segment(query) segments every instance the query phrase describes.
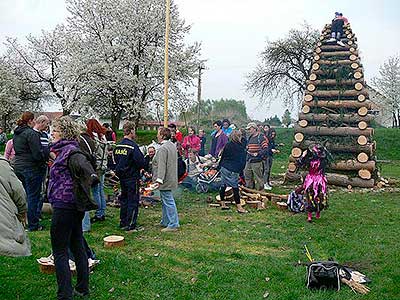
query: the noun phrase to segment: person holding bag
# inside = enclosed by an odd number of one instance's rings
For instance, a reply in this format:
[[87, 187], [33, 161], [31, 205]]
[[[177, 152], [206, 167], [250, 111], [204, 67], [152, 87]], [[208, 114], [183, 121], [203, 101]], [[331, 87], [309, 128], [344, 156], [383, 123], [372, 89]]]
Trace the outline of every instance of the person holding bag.
[[[52, 134], [53, 140], [53, 145], [51, 148], [52, 156], [55, 157], [54, 162], [50, 169], [50, 175], [48, 191], [48, 198], [53, 208], [53, 213], [50, 233], [52, 248], [56, 270], [56, 275], [58, 286], [57, 299], [62, 300], [68, 300], [73, 299], [73, 294], [81, 296], [89, 295], [89, 275], [88, 260], [83, 241], [82, 225], [82, 221], [85, 211], [96, 209], [98, 205], [92, 199], [90, 195], [90, 187], [99, 183], [99, 179], [87, 155], [79, 149], [78, 137], [80, 132], [77, 124], [71, 118], [64, 116], [54, 121]], [[69, 257], [68, 252], [69, 248], [73, 254], [77, 269], [77, 284], [74, 290], [72, 287], [71, 274], [68, 261]]]

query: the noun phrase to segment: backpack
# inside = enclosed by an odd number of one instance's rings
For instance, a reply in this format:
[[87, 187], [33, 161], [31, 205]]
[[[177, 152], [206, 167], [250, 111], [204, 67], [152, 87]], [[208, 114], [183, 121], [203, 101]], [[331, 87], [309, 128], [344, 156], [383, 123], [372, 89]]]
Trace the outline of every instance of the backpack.
[[86, 146], [88, 150], [89, 151], [86, 151], [82, 150], [81, 152], [85, 155], [92, 166], [94, 170], [97, 170], [97, 161], [96, 157], [91, 148], [90, 145], [84, 136], [80, 135], [79, 138], [82, 142], [83, 141]]
[[107, 170], [108, 154], [109, 145], [107, 142], [99, 141], [101, 140], [95, 138], [94, 141], [95, 145], [95, 149], [94, 153], [96, 160], [96, 170], [103, 173]]
[[289, 195], [288, 197], [287, 204], [288, 209], [292, 212], [297, 213], [303, 212], [305, 209], [304, 198], [302, 194], [297, 194], [296, 191], [292, 191]]
[[319, 261], [315, 262], [311, 262], [307, 267], [307, 280], [306, 284], [308, 289], [334, 289], [338, 291], [340, 290], [340, 277], [339, 273], [340, 267], [338, 263], [334, 261]]

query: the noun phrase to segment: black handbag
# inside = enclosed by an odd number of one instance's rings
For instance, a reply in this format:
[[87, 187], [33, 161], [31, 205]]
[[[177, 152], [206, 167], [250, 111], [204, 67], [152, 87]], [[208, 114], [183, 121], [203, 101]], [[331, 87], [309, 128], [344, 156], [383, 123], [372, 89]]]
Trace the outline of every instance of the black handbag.
[[307, 266], [307, 288], [312, 289], [333, 289], [339, 291], [340, 289], [340, 278], [339, 273], [340, 267], [338, 263], [334, 261], [321, 261], [317, 262], [313, 262]]

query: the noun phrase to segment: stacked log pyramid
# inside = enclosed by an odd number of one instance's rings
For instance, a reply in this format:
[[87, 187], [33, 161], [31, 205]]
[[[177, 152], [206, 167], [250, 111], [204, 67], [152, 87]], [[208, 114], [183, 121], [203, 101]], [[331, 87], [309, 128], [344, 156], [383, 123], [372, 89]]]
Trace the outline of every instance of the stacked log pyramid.
[[339, 46], [336, 42], [328, 42], [330, 35], [330, 24], [323, 29], [320, 39], [315, 50], [311, 73], [306, 83], [307, 88], [298, 122], [295, 126], [295, 132], [293, 146], [285, 179], [292, 180], [300, 180], [300, 174], [296, 172], [295, 160], [301, 156], [304, 150], [316, 143], [322, 144], [331, 152], [333, 159], [327, 171], [328, 183], [343, 186], [366, 187], [374, 187], [376, 172], [375, 151], [376, 145], [373, 139], [373, 129], [368, 126], [373, 119], [373, 115], [369, 113], [371, 104], [364, 79], [364, 74], [357, 47], [356, 38], [349, 24], [344, 27], [345, 38], [341, 38], [346, 47]]

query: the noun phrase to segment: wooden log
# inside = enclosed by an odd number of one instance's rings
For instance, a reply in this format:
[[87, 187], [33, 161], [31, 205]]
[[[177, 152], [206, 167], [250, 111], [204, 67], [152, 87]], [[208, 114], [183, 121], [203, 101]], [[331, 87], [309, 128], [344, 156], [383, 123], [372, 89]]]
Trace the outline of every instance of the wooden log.
[[355, 45], [351, 46], [345, 45], [345, 47], [344, 47], [337, 45], [321, 45], [317, 47], [322, 51], [320, 52], [328, 53], [328, 51], [338, 51], [349, 50], [353, 48], [354, 50], [356, 47]]
[[[322, 59], [317, 62], [319, 63], [315, 63], [312, 65], [316, 64], [319, 66], [314, 69], [317, 70], [319, 69], [321, 65], [351, 65], [358, 62], [351, 60], [342, 60], [344, 59], [338, 60], [324, 60]], [[351, 67], [354, 69], [352, 65]]]
[[295, 141], [299, 143], [303, 141], [304, 139], [304, 135], [301, 133], [296, 133], [294, 136]]
[[362, 116], [366, 116], [368, 113], [368, 109], [365, 107], [360, 107], [358, 110], [358, 115]]
[[311, 95], [305, 95], [304, 97], [304, 101], [308, 102], [313, 100], [313, 96]]
[[316, 90], [312, 92], [307, 92], [314, 96], [323, 97], [340, 97], [338, 96], [345, 97], [358, 97], [358, 95], [362, 94], [367, 95], [368, 91], [365, 89], [364, 89], [360, 91], [354, 90], [343, 90], [345, 91], [337, 90]]
[[360, 91], [364, 88], [363, 84], [360, 82], [356, 82], [354, 86], [355, 90]]
[[[323, 57], [333, 57], [337, 56], [341, 57], [345, 57], [345, 56], [349, 57], [352, 55], [358, 55], [358, 51], [352, 51], [351, 53], [350, 48], [346, 51], [339, 51], [327, 52], [323, 52], [321, 48], [316, 48], [322, 51], [317, 54], [322, 58]], [[342, 50], [341, 48], [340, 50]]]
[[[374, 186], [374, 180], [372, 179], [366, 180], [356, 177], [358, 178], [352, 178], [345, 175], [332, 173], [328, 173], [326, 174], [327, 180], [329, 185], [334, 185], [348, 187], [349, 185], [353, 187], [369, 188], [373, 188]], [[285, 175], [285, 180], [292, 181], [299, 181], [301, 178], [301, 174], [298, 173], [288, 172]]]
[[361, 79], [363, 76], [362, 72], [356, 71], [355, 73], [354, 71], [353, 77], [356, 79]]
[[368, 180], [369, 178], [370, 180], [372, 176], [370, 171], [366, 169], [362, 169], [358, 171], [358, 174], [360, 178]]
[[310, 112], [310, 106], [306, 105], [304, 105], [302, 109], [302, 112], [305, 113], [305, 114]]
[[295, 172], [297, 168], [295, 163], [294, 162], [290, 162], [288, 166], [288, 170], [291, 172]]
[[104, 243], [104, 246], [107, 248], [116, 247], [120, 247], [124, 245], [124, 242], [125, 240], [123, 236], [111, 235], [112, 236], [108, 236], [103, 239]]
[[357, 159], [358, 161], [362, 163], [366, 163], [369, 159], [369, 158], [367, 154], [363, 152], [362, 152], [358, 154]]
[[315, 50], [315, 53], [320, 54], [322, 51], [323, 50], [319, 47], [318, 46]]
[[314, 91], [315, 91], [316, 87], [314, 84], [308, 84], [307, 86], [307, 90], [311, 92]]
[[279, 197], [283, 199], [287, 199], [287, 195], [278, 194], [270, 193], [268, 192], [255, 190], [244, 186], [241, 186], [240, 188], [241, 192], [242, 190], [247, 192], [250, 193], [254, 193], [262, 195], [260, 196], [266, 196], [269, 200], [272, 197]]
[[[361, 117], [359, 115], [355, 114], [315, 114], [311, 113], [307, 114], [301, 113], [299, 115], [299, 120], [315, 121], [320, 122], [326, 122], [331, 121], [349, 123], [357, 123], [361, 121], [365, 123], [366, 125], [366, 122], [370, 122], [373, 120], [373, 116], [369, 115]], [[359, 128], [364, 130], [367, 126], [364, 128]]]
[[[341, 171], [357, 171], [363, 169], [371, 171], [373, 171], [376, 169], [376, 165], [375, 161], [368, 161], [365, 163], [361, 163], [356, 160], [351, 159], [349, 160], [342, 160], [333, 162], [329, 164], [328, 168], [332, 170]], [[296, 162], [296, 158], [289, 156], [289, 164], [292, 163], [294, 164]], [[287, 167], [290, 172], [292, 168]]]
[[368, 141], [367, 137], [364, 135], [360, 135], [357, 140], [357, 143], [362, 146], [367, 145]]
[[358, 128], [362, 130], [366, 129], [368, 126], [367, 122], [365, 121], [360, 121], [358, 124]]
[[[331, 152], [340, 152], [357, 153], [364, 152], [368, 154], [370, 156], [372, 156], [375, 150], [374, 144], [372, 143], [368, 143], [363, 145], [355, 144], [341, 144], [333, 143], [328, 141], [323, 143], [324, 146]], [[293, 147], [297, 147], [303, 150], [305, 150], [312, 146], [316, 144], [316, 142], [315, 141], [307, 140], [300, 141], [302, 142], [293, 141], [292, 145]]]
[[313, 59], [315, 60], [313, 61], [317, 61], [320, 60], [320, 56], [318, 55], [314, 55]]
[[366, 96], [362, 94], [360, 96], [359, 94], [357, 98], [359, 102], [364, 102], [366, 100]]
[[[326, 76], [327, 74], [325, 70], [312, 70], [312, 74], [316, 74], [318, 77], [318, 75], [322, 75]], [[359, 72], [362, 73], [363, 70], [360, 66], [359, 68], [353, 69], [352, 68], [353, 75], [355, 72]], [[338, 72], [338, 68], [332, 68], [334, 69], [330, 69], [329, 72], [334, 74]]]
[[351, 64], [351, 68], [354, 70], [359, 68], [360, 66], [360, 64], [356, 62], [355, 62]]
[[310, 135], [323, 136], [361, 136], [359, 135], [372, 136], [373, 134], [373, 129], [369, 128], [362, 130], [352, 127], [344, 127], [332, 128], [326, 127], [310, 126], [303, 128], [295, 124], [294, 128], [295, 132], [300, 132], [304, 134]]
[[[342, 85], [354, 86], [359, 83], [362, 85], [363, 80], [349, 79], [351, 80], [342, 80], [338, 81], [334, 79], [323, 79], [321, 80], [312, 80], [314, 81], [308, 80], [307, 79], [306, 84], [310, 85], [319, 86], [344, 86]], [[308, 86], [307, 88], [310, 92], [311, 90], [308, 89]]]
[[308, 123], [308, 121], [304, 119], [303, 120], [299, 120], [298, 122], [299, 126], [303, 127], [307, 127]]
[[358, 60], [358, 56], [354, 54], [351, 54], [349, 58], [351, 61], [355, 61]]
[[310, 79], [312, 81], [317, 79], [317, 75], [313, 73], [313, 75], [312, 73], [309, 77], [309, 81]]
[[292, 148], [291, 155], [295, 158], [299, 158], [302, 154], [303, 151], [299, 148]]
[[371, 109], [372, 107], [372, 103], [373, 102], [369, 101], [360, 102], [356, 100], [338, 100], [324, 101], [320, 100], [322, 101], [317, 101], [307, 102], [306, 106], [311, 107], [324, 107], [336, 109], [337, 108], [352, 108], [357, 109], [362, 107], [366, 107], [367, 109]]

